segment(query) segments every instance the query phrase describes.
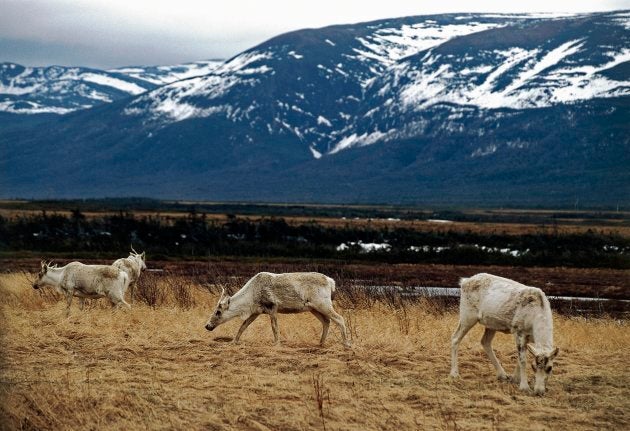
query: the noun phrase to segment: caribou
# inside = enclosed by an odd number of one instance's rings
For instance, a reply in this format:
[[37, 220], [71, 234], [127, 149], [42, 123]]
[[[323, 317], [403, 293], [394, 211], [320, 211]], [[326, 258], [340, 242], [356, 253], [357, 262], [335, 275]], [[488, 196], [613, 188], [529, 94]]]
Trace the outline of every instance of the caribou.
[[142, 272], [147, 269], [145, 252], [137, 253], [131, 246], [131, 252], [127, 258], [120, 258], [113, 262], [112, 266], [118, 268], [126, 273], [129, 277], [130, 291], [130, 302], [133, 303], [135, 290], [137, 285], [137, 282]]
[[237, 292], [232, 296], [226, 295], [224, 288], [214, 311], [205, 326], [207, 330], [212, 331], [218, 326], [238, 316], [243, 322], [234, 339], [234, 343], [238, 343], [244, 330], [261, 314], [269, 314], [275, 343], [279, 343], [277, 313], [290, 313], [311, 312], [323, 325], [320, 346], [325, 343], [331, 319], [340, 328], [344, 346], [351, 347], [343, 317], [334, 310], [332, 303], [332, 297], [335, 290], [335, 284], [334, 280], [320, 273], [306, 272], [276, 274], [262, 271], [253, 277]]
[[519, 384], [519, 390], [530, 391], [526, 370], [527, 350], [536, 358], [532, 365], [535, 375], [534, 393], [538, 395], [544, 394], [546, 390], [546, 382], [553, 369], [553, 362], [559, 351], [553, 344], [553, 321], [549, 302], [543, 291], [538, 288], [524, 285], [512, 280], [485, 273], [481, 273], [469, 278], [461, 278], [460, 283], [461, 291], [459, 324], [451, 339], [451, 377], [459, 377], [458, 360], [458, 346], [462, 339], [475, 324], [479, 323], [486, 327], [481, 342], [486, 354], [496, 370], [498, 380], [508, 380], [506, 373], [496, 357], [491, 345], [495, 332], [513, 333], [515, 339], [518, 358], [512, 381]]
[[56, 290], [65, 295], [67, 303], [66, 316], [69, 316], [72, 300], [75, 295], [79, 298], [81, 311], [83, 308], [85, 299], [107, 297], [114, 307], [123, 305], [130, 309], [129, 304], [123, 298], [129, 284], [129, 278], [127, 274], [116, 267], [109, 265], [86, 265], [79, 262], [72, 262], [62, 267], [54, 266], [42, 261], [41, 268], [33, 285], [34, 290], [44, 286], [53, 286]]

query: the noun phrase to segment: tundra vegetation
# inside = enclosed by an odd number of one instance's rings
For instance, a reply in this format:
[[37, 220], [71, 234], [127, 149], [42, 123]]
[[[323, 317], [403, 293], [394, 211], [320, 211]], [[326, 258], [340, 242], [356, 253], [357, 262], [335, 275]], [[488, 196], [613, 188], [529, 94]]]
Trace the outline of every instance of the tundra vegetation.
[[103, 258], [119, 257], [120, 251], [128, 249], [130, 242], [142, 249], [154, 260], [171, 258], [196, 259], [215, 256], [329, 259], [399, 263], [440, 263], [462, 265], [481, 265], [604, 268], [630, 269], [630, 222], [613, 214], [592, 221], [571, 218], [574, 214], [564, 215], [564, 219], [548, 218], [537, 224], [521, 224], [515, 215], [505, 223], [466, 221], [448, 223], [422, 215], [423, 219], [383, 218], [376, 219], [322, 218], [293, 218], [207, 214], [195, 211], [180, 213], [84, 213], [75, 209], [70, 212], [0, 212], [0, 256], [37, 255]]
[[[241, 322], [229, 321], [210, 333], [203, 328], [223, 289], [233, 294], [250, 278], [227, 266], [207, 266], [205, 270], [149, 272], [139, 279], [135, 306], [130, 310], [112, 310], [106, 300], [88, 301], [85, 312], [65, 318], [62, 297], [52, 289], [32, 290], [33, 271], [0, 274], [0, 304], [2, 356], [0, 364], [0, 421], [7, 429], [172, 428], [243, 429], [509, 429], [627, 429], [630, 424], [630, 371], [626, 365], [630, 350], [630, 329], [625, 318], [586, 318], [554, 314], [554, 341], [560, 350], [543, 399], [523, 392], [511, 383], [499, 381], [479, 342], [483, 327], [474, 327], [460, 345], [461, 379], [450, 379], [450, 336], [460, 318], [455, 304], [443, 304], [430, 298], [409, 298], [390, 291], [371, 291], [357, 288], [354, 274], [337, 273], [336, 309], [344, 318], [353, 342], [352, 350], [342, 347], [340, 333], [332, 330], [324, 347], [313, 344], [323, 328], [317, 318], [304, 314], [278, 316], [281, 345], [275, 346], [269, 334], [269, 322], [259, 319], [251, 324], [239, 344], [230, 343]], [[495, 354], [510, 370], [516, 361], [513, 336], [498, 334], [494, 341]], [[304, 268], [302, 264], [284, 264], [277, 272], [291, 272]]]

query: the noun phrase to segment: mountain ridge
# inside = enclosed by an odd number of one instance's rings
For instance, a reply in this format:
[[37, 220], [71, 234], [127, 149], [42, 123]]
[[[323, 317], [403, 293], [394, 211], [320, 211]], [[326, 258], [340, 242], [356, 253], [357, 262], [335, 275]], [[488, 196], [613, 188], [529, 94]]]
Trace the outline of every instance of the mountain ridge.
[[[208, 74], [161, 86], [132, 98], [51, 119], [41, 131], [18, 126], [0, 134], [0, 146], [7, 149], [0, 182], [5, 196], [60, 197], [143, 196], [166, 198], [285, 201], [430, 203], [444, 200], [494, 204], [563, 202], [630, 203], [627, 168], [630, 164], [630, 135], [627, 122], [630, 87], [627, 57], [629, 12], [619, 12], [544, 18], [534, 15], [458, 14], [410, 17], [297, 31], [277, 36], [221, 63]], [[40, 155], [40, 151], [64, 162], [60, 165], [47, 164]], [[552, 103], [554, 93], [569, 95]], [[33, 158], [42, 168], [32, 172]]]
[[201, 75], [208, 73], [222, 61], [210, 60], [171, 66], [140, 66], [103, 70], [93, 68], [64, 66], [28, 67], [9, 62], [0, 63], [0, 112], [31, 115], [44, 114], [64, 114], [137, 95], [175, 81]]

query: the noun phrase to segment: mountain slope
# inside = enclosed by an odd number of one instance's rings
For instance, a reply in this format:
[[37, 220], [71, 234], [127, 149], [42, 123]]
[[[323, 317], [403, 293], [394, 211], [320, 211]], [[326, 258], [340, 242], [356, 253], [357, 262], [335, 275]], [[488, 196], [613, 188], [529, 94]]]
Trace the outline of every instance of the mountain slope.
[[[318, 157], [332, 140], [354, 121], [355, 114], [360, 107], [365, 88], [400, 59], [456, 37], [502, 26], [509, 22], [518, 22], [520, 18], [471, 17], [435, 16], [386, 20], [360, 25], [335, 26], [314, 30], [303, 30], [278, 36], [229, 60], [209, 75], [163, 87], [134, 100], [124, 112], [129, 115], [135, 116], [145, 124], [149, 122], [161, 126], [193, 118], [207, 118], [219, 121], [227, 120], [251, 129], [266, 140], [278, 138], [296, 140], [309, 149], [311, 157]], [[248, 135], [245, 139], [254, 139]]]
[[630, 204], [628, 167], [630, 163], [628, 29], [630, 13], [619, 12], [570, 16], [463, 14], [413, 17], [297, 31], [275, 37], [223, 63], [208, 74], [171, 83], [128, 99], [59, 117], [34, 127], [11, 127], [0, 132], [1, 168], [0, 189], [4, 196], [45, 197], [149, 196], [153, 197], [234, 200], [302, 201], [501, 204], [608, 204]]
[[134, 96], [162, 85], [174, 82], [178, 80], [206, 74], [212, 71], [222, 61], [212, 60], [172, 66], [130, 67], [105, 71], [91, 68], [54, 66], [48, 67], [26, 67], [13, 63], [0, 63], [0, 112], [19, 114], [40, 114], [44, 113], [63, 114]]

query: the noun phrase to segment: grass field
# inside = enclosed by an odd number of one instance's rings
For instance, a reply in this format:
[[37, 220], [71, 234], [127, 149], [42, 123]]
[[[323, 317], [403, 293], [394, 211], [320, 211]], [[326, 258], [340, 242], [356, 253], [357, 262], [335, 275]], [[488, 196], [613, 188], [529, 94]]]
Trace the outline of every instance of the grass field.
[[[245, 333], [239, 346], [229, 342], [240, 322], [231, 322], [210, 333], [203, 328], [216, 299], [216, 289], [206, 289], [189, 276], [155, 282], [162, 301], [155, 308], [139, 302], [130, 311], [111, 310], [105, 300], [92, 301], [82, 313], [75, 303], [70, 318], [63, 318], [63, 305], [55, 294], [32, 291], [24, 273], [0, 275], [1, 362], [0, 367], [0, 422], [5, 429], [245, 429], [249, 430], [290, 429], [364, 430], [369, 429], [442, 429], [457, 430], [480, 429], [630, 429], [630, 333], [627, 320], [555, 317], [555, 341], [561, 350], [545, 398], [522, 393], [512, 384], [499, 382], [479, 343], [482, 331], [478, 326], [463, 341], [460, 348], [461, 380], [449, 379], [449, 338], [457, 323], [457, 313], [426, 301], [407, 304], [348, 296], [341, 292], [335, 303], [352, 332], [353, 349], [343, 349], [337, 328], [332, 327], [326, 347], [317, 347], [321, 325], [311, 314], [280, 316], [281, 346], [273, 346], [269, 319], [262, 315]], [[509, 372], [516, 363], [512, 337], [499, 334], [494, 341], [498, 356]]]

